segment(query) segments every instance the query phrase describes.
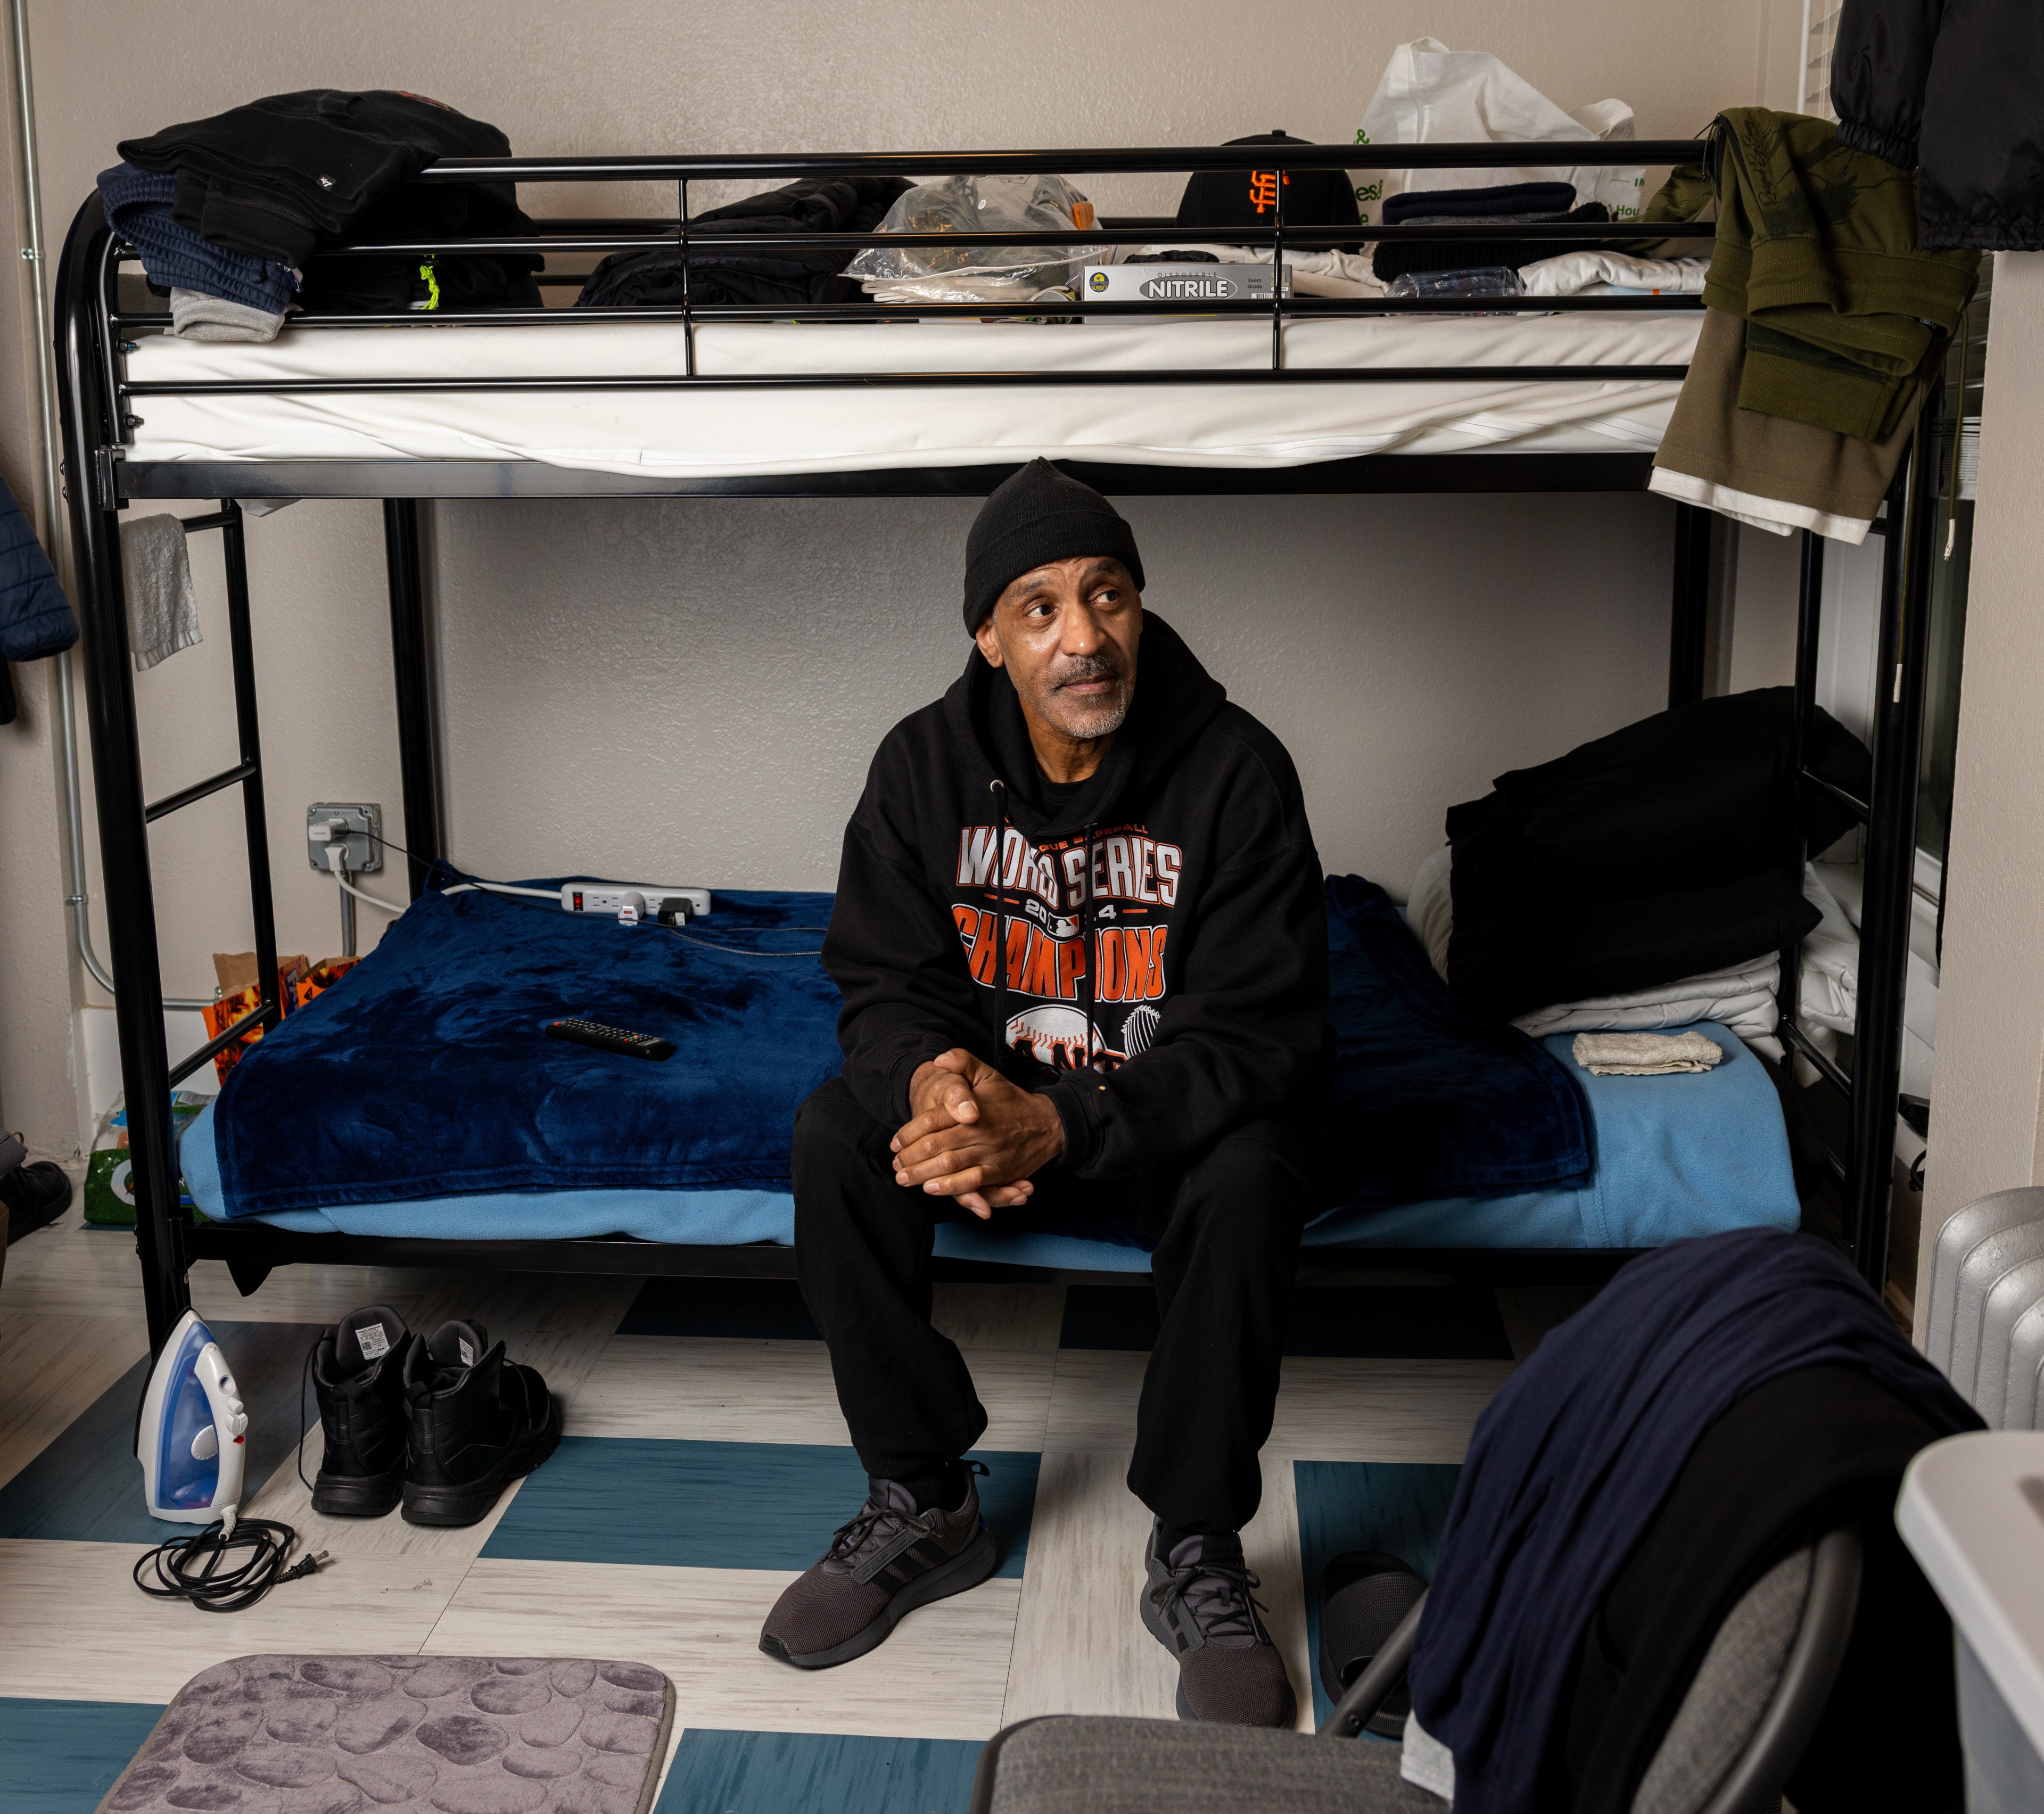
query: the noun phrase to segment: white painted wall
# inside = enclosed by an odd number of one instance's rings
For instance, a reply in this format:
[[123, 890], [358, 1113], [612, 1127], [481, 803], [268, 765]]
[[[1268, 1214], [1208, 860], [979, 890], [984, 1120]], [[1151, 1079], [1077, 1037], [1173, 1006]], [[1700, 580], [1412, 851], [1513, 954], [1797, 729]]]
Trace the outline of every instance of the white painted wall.
[[2039, 733], [2039, 678], [2044, 663], [2044, 520], [2036, 507], [2037, 475], [2044, 461], [2044, 254], [1996, 254], [1965, 657], [1938, 1024], [1938, 1048], [1918, 1276], [1927, 1280], [1937, 1232], [1954, 1212], [1991, 1191], [2044, 1181], [2044, 757]]
[[[1723, 106], [1792, 91], [1796, 10], [1782, 0], [1703, 0], [1647, 9], [1620, 0], [1526, 10], [1493, 0], [1295, 1], [1247, 13], [1220, 0], [1133, 0], [1116, 7], [1015, 0], [963, 10], [927, 0], [781, 0], [740, 7], [667, 0], [461, 0], [290, 8], [264, 0], [33, 0], [47, 215], [57, 236], [119, 138], [290, 87], [400, 86], [430, 92], [504, 126], [522, 152], [1204, 142], [1278, 126], [1309, 138], [1348, 138], [1393, 45], [1423, 33], [1496, 52], [1563, 106], [1623, 97], [1646, 136], [1686, 136]], [[453, 850], [481, 870], [646, 867], [725, 886], [828, 886], [840, 828], [877, 737], [949, 680], [965, 653], [955, 603], [966, 505], [631, 502], [447, 505], [436, 513]], [[1294, 749], [1326, 859], [1403, 887], [1452, 801], [1657, 707], [1666, 681], [1667, 507], [1646, 498], [1130, 502], [1159, 609]], [[248, 528], [281, 948], [323, 955], [336, 948], [332, 888], [304, 864], [302, 811], [313, 799], [378, 799], [402, 839], [380, 534], [373, 505], [302, 504]], [[0, 816], [28, 828], [34, 874], [0, 863], [0, 981], [28, 990], [33, 1012], [0, 1022], [0, 1112], [50, 1147], [69, 1143], [68, 1006], [46, 748], [0, 743]], [[209, 953], [251, 942], [232, 795], [159, 825], [152, 844], [167, 993], [209, 993]], [[205, 644], [137, 678], [152, 791], [224, 767], [232, 745], [222, 599], [213, 555], [197, 559]], [[1747, 685], [1779, 675], [1780, 615], [1755, 606], [1733, 665]], [[0, 467], [26, 470], [29, 429], [0, 357]], [[551, 190], [528, 197], [541, 212], [667, 206], [659, 197]], [[1170, 208], [1174, 181], [1093, 185], [1106, 206]]]

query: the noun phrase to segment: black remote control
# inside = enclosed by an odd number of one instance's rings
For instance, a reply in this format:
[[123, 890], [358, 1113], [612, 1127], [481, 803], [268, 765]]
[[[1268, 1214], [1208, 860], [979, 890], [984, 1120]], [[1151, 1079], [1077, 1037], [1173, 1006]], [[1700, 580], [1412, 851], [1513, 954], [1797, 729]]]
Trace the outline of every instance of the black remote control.
[[662, 1061], [671, 1056], [675, 1048], [671, 1040], [625, 1030], [584, 1018], [576, 1017], [551, 1022], [544, 1030], [549, 1037], [601, 1050]]

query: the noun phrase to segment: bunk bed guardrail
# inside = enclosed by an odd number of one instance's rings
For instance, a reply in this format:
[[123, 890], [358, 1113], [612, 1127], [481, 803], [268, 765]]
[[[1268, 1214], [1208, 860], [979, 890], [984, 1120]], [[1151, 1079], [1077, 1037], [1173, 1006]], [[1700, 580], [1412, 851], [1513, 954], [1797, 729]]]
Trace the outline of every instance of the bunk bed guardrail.
[[[444, 159], [421, 173], [424, 183], [673, 183], [677, 212], [666, 218], [548, 218], [532, 236], [352, 240], [313, 256], [339, 259], [498, 252], [564, 257], [679, 246], [684, 294], [673, 306], [294, 316], [291, 331], [376, 326], [411, 330], [644, 321], [682, 325], [686, 354], [681, 372], [170, 382], [129, 379], [133, 336], [167, 330], [168, 314], [121, 305], [121, 268], [134, 254], [107, 226], [95, 194], [74, 218], [58, 270], [57, 359], [71, 533], [141, 1270], [152, 1347], [189, 1304], [185, 1273], [194, 1258], [221, 1258], [248, 1290], [275, 1264], [319, 1261], [746, 1277], [792, 1276], [786, 1249], [666, 1247], [624, 1239], [485, 1243], [307, 1234], [198, 1223], [182, 1205], [169, 1098], [174, 1086], [248, 1031], [276, 1024], [275, 951], [241, 497], [374, 496], [383, 502], [409, 882], [415, 898], [445, 840], [418, 502], [440, 495], [983, 495], [1007, 467], [645, 482], [535, 463], [428, 460], [136, 462], [128, 456], [148, 396], [358, 391], [1291, 384], [1681, 379], [1683, 365], [1308, 367], [1286, 365], [1286, 324], [1318, 318], [1426, 314], [1609, 313], [1700, 308], [1695, 296], [1396, 298], [1293, 296], [1274, 281], [1269, 302], [1201, 302], [1198, 314], [1269, 317], [1267, 368], [716, 374], [697, 369], [697, 329], [725, 321], [1184, 316], [1186, 304], [1098, 300], [778, 305], [701, 302], [687, 292], [689, 254], [1014, 243], [1016, 233], [733, 234], [692, 225], [691, 185], [836, 175], [1127, 175], [1494, 167], [1671, 166], [1698, 160], [1699, 140], [1498, 144], [1277, 145], [855, 154], [752, 154]], [[1870, 1280], [1885, 1270], [1889, 1149], [1896, 1094], [1925, 652], [1923, 616], [1933, 486], [1906, 458], [1890, 498], [1881, 619], [1883, 690], [1873, 799], [1856, 803], [1869, 829], [1858, 1043], [1851, 1076], [1818, 1052], [1794, 1021], [1796, 952], [1784, 952], [1784, 1088], [1799, 1053], [1849, 1100], [1851, 1140], [1831, 1163], [1845, 1205], [1842, 1239]], [[219, 532], [226, 571], [239, 759], [230, 769], [153, 802], [143, 792], [117, 513], [138, 497], [212, 497], [219, 506], [186, 527]], [[249, 1015], [175, 1064], [167, 1057], [147, 828], [155, 821], [232, 786], [241, 788], [261, 999]], [[1212, 493], [1639, 490], [1650, 461], [1643, 453], [1371, 455], [1274, 471], [1079, 466], [1093, 482], [1122, 492]], [[1316, 228], [1286, 223], [1280, 179], [1268, 226], [1181, 227], [1168, 217], [1106, 217], [1083, 230], [1027, 233], [1032, 245], [1266, 246], [1274, 270], [1289, 252], [1384, 241], [1543, 240], [1612, 247], [1712, 236], [1708, 222], [1466, 223]], [[1703, 695], [1712, 532], [1704, 512], [1677, 504], [1669, 703]], [[1524, 1279], [1576, 1276], [1624, 1258], [1536, 1249], [1396, 1256], [1466, 1272], [1483, 1262]], [[1799, 723], [1813, 701], [1822, 546], [1805, 535], [1797, 651]], [[586, 271], [540, 271], [543, 287], [580, 286]], [[1799, 786], [1823, 786], [1798, 755]]]

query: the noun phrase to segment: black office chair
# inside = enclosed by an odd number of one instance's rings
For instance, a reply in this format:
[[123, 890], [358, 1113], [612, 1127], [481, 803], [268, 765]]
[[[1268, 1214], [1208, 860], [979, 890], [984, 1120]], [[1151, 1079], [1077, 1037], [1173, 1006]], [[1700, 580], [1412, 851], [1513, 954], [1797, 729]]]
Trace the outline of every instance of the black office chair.
[[[1424, 1600], [1406, 1616], [1316, 1735], [1134, 1719], [1053, 1715], [1022, 1721], [997, 1733], [984, 1750], [975, 1780], [970, 1814], [1441, 1814], [1443, 1801], [1401, 1778], [1397, 1746], [1356, 1740], [1370, 1718], [1405, 1676]], [[1846, 1524], [1783, 1559], [1751, 1586], [1724, 1617], [1634, 1798], [1631, 1814], [1776, 1814], [1785, 1785], [1820, 1721], [1850, 1639], [1861, 1587], [1864, 1548], [1858, 1528]]]

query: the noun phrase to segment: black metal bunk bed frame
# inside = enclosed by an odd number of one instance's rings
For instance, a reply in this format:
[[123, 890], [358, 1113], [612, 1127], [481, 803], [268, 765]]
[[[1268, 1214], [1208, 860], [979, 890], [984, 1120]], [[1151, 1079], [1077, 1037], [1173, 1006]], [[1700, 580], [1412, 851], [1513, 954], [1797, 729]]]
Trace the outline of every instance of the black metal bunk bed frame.
[[[439, 498], [559, 496], [983, 496], [1009, 467], [937, 468], [792, 477], [647, 480], [517, 462], [407, 460], [137, 463], [125, 455], [151, 393], [559, 390], [1393, 382], [1680, 379], [1681, 366], [1287, 368], [1283, 333], [1288, 320], [1403, 313], [1599, 312], [1700, 306], [1674, 298], [1333, 299], [1289, 296], [1274, 281], [1270, 302], [1201, 306], [1201, 313], [1267, 313], [1272, 325], [1270, 369], [715, 376], [697, 370], [695, 327], [708, 320], [874, 318], [872, 305], [701, 305], [684, 293], [678, 308], [298, 317], [297, 329], [656, 320], [683, 324], [686, 371], [640, 376], [145, 383], [125, 376], [130, 333], [168, 326], [167, 314], [122, 310], [117, 272], [132, 252], [109, 230], [95, 195], [73, 221], [60, 265], [57, 354], [70, 513], [140, 1257], [152, 1349], [190, 1302], [186, 1273], [193, 1259], [221, 1259], [245, 1292], [279, 1263], [332, 1262], [746, 1278], [792, 1276], [791, 1249], [655, 1244], [626, 1238], [487, 1241], [323, 1235], [196, 1221], [182, 1206], [170, 1101], [175, 1086], [245, 1032], [281, 1018], [241, 498], [376, 498], [383, 504], [405, 832], [413, 897], [446, 847], [419, 502]], [[1932, 477], [1906, 456], [1888, 498], [1881, 621], [1875, 779], [1870, 800], [1849, 798], [1807, 769], [1801, 746], [1814, 705], [1823, 543], [1804, 534], [1796, 684], [1798, 786], [1840, 797], [1868, 828], [1857, 1037], [1849, 1076], [1796, 1023], [1798, 951], [1783, 952], [1784, 1097], [1799, 1055], [1850, 1105], [1847, 1151], [1825, 1155], [1842, 1200], [1841, 1241], [1878, 1289], [1885, 1264], [1924, 680]], [[532, 238], [351, 242], [317, 256], [437, 256], [451, 252], [580, 254], [679, 245], [685, 275], [690, 252], [850, 249], [873, 242], [855, 234], [731, 235], [691, 227], [690, 183], [841, 175], [1109, 174], [1485, 167], [1500, 156], [1495, 145], [1317, 146], [1264, 146], [920, 154], [444, 159], [422, 173], [425, 183], [671, 181], [678, 199], [674, 218], [548, 221]], [[185, 525], [221, 535], [240, 754], [235, 766], [153, 802], [144, 793], [117, 523], [130, 499], [215, 498], [218, 509]], [[167, 1053], [147, 827], [161, 817], [234, 786], [241, 788], [260, 995], [257, 1008], [175, 1064]], [[1101, 489], [1131, 495], [1641, 490], [1651, 461], [1642, 453], [1370, 455], [1273, 471], [1074, 465]], [[1230, 243], [1268, 246], [1274, 267], [1293, 251], [1384, 240], [1639, 240], [1638, 225], [1412, 225], [1325, 230], [1286, 225], [1281, 180], [1269, 228], [1227, 228]], [[1702, 697], [1708, 635], [1711, 536], [1707, 513], [1676, 504], [1669, 702]], [[1523, 1250], [1339, 1250], [1341, 1258], [1515, 1279], [1602, 1276], [1623, 1254]], [[1696, 141], [1514, 145], [1517, 165], [1668, 165], [1695, 161]], [[1200, 244], [1220, 230], [1129, 217], [1066, 233], [1028, 233], [1043, 245]], [[1045, 303], [969, 302], [889, 309], [893, 317], [1043, 316]], [[1184, 313], [1185, 305], [1078, 301], [1055, 306], [1061, 317]], [[893, 245], [1008, 244], [1014, 233], [894, 236]], [[1708, 225], [1655, 223], [1653, 240], [1708, 236]], [[542, 285], [580, 282], [579, 275], [544, 272]]]

